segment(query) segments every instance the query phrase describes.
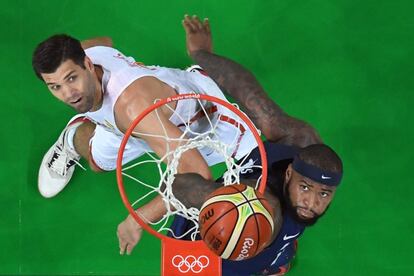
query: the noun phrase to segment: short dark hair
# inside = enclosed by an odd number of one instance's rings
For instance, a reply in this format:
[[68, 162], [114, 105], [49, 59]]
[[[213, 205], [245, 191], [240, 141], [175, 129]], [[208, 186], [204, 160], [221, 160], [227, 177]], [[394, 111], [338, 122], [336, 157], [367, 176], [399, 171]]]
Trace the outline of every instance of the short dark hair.
[[35, 72], [38, 78], [42, 80], [41, 73], [51, 73], [55, 72], [60, 65], [64, 62], [69, 59], [75, 63], [85, 69], [84, 63], [85, 53], [81, 45], [80, 41], [70, 36], [63, 34], [57, 34], [59, 35], [54, 35], [39, 44], [36, 48], [33, 54], [32, 61], [32, 65]]
[[341, 160], [337, 153], [333, 149], [328, 146], [324, 144], [314, 144], [301, 149], [300, 150], [298, 156], [299, 158], [308, 164], [315, 166], [324, 171], [335, 173], [343, 173], [343, 165]]

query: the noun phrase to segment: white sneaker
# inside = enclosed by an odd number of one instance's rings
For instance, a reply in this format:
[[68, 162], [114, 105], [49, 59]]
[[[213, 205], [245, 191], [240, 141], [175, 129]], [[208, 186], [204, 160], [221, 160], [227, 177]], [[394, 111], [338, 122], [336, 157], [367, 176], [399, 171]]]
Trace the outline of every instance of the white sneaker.
[[63, 130], [55, 144], [48, 150], [43, 159], [39, 170], [38, 181], [38, 188], [41, 195], [46, 198], [50, 198], [56, 195], [63, 190], [70, 180], [74, 171], [76, 164], [85, 169], [78, 161], [80, 159], [80, 155], [74, 151], [70, 149], [66, 140], [66, 134], [69, 129], [76, 127], [83, 123], [84, 115], [77, 115], [70, 121], [64, 130]]

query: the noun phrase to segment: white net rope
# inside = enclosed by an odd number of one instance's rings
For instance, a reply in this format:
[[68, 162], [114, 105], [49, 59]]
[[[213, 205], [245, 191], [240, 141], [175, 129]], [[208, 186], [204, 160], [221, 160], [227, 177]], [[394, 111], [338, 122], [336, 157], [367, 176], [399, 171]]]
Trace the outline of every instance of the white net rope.
[[[197, 149], [201, 151], [208, 149], [213, 152], [220, 155], [225, 165], [226, 169], [222, 177], [224, 185], [228, 185], [236, 183], [240, 183], [240, 175], [249, 171], [255, 168], [261, 169], [261, 166], [255, 165], [253, 160], [247, 160], [248, 153], [240, 160], [236, 160], [232, 155], [234, 148], [238, 147], [240, 133], [232, 137], [226, 137], [225, 141], [219, 138], [219, 124], [223, 123], [220, 119], [221, 114], [218, 112], [211, 113], [212, 103], [195, 99], [185, 99], [186, 104], [190, 101], [197, 101], [187, 104], [196, 106], [196, 110], [185, 116], [176, 112], [172, 107], [165, 105], [174, 115], [177, 118], [176, 125], [180, 125], [182, 132], [182, 136], [173, 138], [169, 137], [165, 128], [159, 115], [160, 107], [154, 110], [164, 133], [163, 135], [138, 132], [133, 132], [134, 137], [141, 137], [148, 136], [156, 138], [160, 138], [165, 141], [167, 150], [165, 156], [159, 157], [149, 150], [145, 152], [146, 160], [136, 161], [132, 164], [123, 167], [122, 174], [127, 178], [138, 184], [140, 196], [138, 195], [131, 205], [135, 208], [140, 207], [151, 198], [157, 195], [161, 195], [167, 211], [159, 221], [152, 222], [141, 215], [141, 218], [160, 232], [164, 231], [170, 233], [171, 236], [179, 239], [186, 235], [190, 234], [193, 241], [198, 233], [198, 218], [200, 210], [193, 207], [187, 208], [175, 197], [172, 189], [175, 176], [178, 172], [178, 167], [180, 159], [183, 153], [192, 149]], [[185, 218], [193, 223], [194, 227], [179, 235], [169, 228], [170, 219], [174, 214]], [[154, 172], [159, 174], [159, 181], [154, 181], [143, 180], [143, 175]], [[170, 150], [172, 143], [179, 144], [174, 151]], [[236, 121], [242, 121], [234, 112], [232, 116]], [[150, 172], [147, 169], [147, 165], [153, 165], [154, 169]], [[194, 114], [203, 114], [198, 116], [198, 120], [194, 120]], [[257, 189], [260, 182], [260, 177], [256, 185]], [[250, 151], [253, 150], [256, 145], [252, 145]], [[146, 166], [143, 170], [139, 168]], [[199, 122], [201, 119], [203, 123]]]

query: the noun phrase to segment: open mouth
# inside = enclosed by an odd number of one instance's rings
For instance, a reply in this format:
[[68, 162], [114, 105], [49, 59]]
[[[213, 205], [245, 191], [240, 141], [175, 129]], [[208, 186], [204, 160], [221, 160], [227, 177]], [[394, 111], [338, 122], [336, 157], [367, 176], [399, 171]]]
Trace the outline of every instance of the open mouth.
[[76, 104], [80, 102], [82, 98], [81, 97], [76, 100], [71, 102], [72, 104]]

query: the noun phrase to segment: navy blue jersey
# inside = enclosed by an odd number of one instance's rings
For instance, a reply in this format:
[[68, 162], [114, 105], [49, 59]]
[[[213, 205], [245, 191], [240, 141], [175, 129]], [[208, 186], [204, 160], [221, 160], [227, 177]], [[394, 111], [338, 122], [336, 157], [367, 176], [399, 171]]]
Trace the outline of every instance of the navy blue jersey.
[[[287, 264], [291, 261], [295, 253], [295, 247], [294, 242], [304, 231], [305, 227], [293, 220], [287, 212], [283, 212], [283, 223], [278, 235], [275, 239], [269, 246], [256, 256], [250, 259], [240, 261], [222, 260], [223, 275], [232, 275], [236, 276], [241, 275], [263, 274], [264, 275], [278, 272], [280, 266]], [[268, 176], [267, 187], [282, 201], [283, 191], [284, 174], [288, 166], [297, 152], [297, 148], [289, 146], [267, 142], [264, 142], [268, 164]], [[261, 170], [254, 170], [241, 176], [242, 179], [256, 179], [261, 175]], [[260, 155], [258, 149], [254, 149], [247, 160], [252, 159], [256, 164], [260, 164]]]
[[[287, 212], [283, 212], [283, 191], [284, 175], [288, 165], [291, 163], [298, 149], [294, 147], [268, 142], [264, 142], [268, 164], [268, 175], [267, 186], [281, 201], [282, 205], [283, 223], [278, 235], [270, 245], [255, 257], [241, 261], [222, 260], [223, 275], [235, 276], [244, 275], [260, 274], [264, 275], [277, 272], [280, 266], [287, 264], [291, 261], [295, 253], [295, 247], [294, 242], [304, 231], [305, 227], [293, 220]], [[177, 215], [170, 228], [179, 235], [192, 228], [192, 223]], [[261, 174], [261, 169], [253, 169], [241, 175], [241, 179], [257, 179]], [[255, 148], [251, 153], [246, 160], [252, 159], [256, 165], [261, 165], [261, 160], [258, 148]], [[188, 235], [183, 239], [190, 239]]]

